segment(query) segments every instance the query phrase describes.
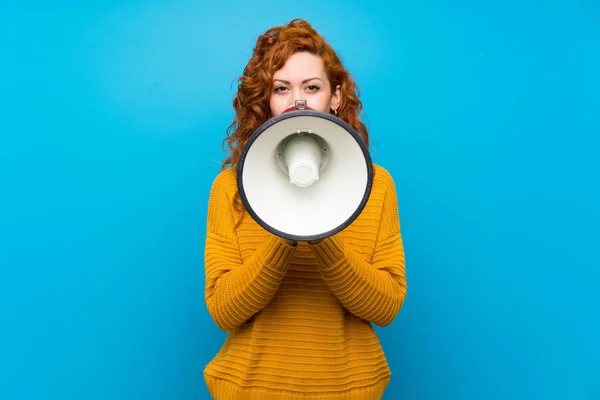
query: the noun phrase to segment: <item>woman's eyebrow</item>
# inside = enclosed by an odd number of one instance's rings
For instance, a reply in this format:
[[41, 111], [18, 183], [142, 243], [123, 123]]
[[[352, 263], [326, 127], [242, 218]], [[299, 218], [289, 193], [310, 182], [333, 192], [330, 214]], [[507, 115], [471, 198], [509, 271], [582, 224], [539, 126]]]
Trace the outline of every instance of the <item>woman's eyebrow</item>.
[[[309, 78], [302, 81], [303, 84], [312, 80], [322, 80], [318, 77], [311, 77], [313, 78]], [[284, 83], [289, 85], [290, 83], [291, 82], [281, 79], [274, 79], [274, 81], [276, 81]]]

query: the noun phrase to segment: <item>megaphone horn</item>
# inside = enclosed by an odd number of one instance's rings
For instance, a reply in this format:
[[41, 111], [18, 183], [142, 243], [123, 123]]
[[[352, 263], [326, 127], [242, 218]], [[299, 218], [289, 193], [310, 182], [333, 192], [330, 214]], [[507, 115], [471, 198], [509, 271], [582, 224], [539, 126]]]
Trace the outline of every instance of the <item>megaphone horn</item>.
[[237, 168], [237, 181], [240, 197], [247, 211], [257, 223], [270, 232], [286, 239], [307, 241], [323, 239], [341, 231], [351, 224], [363, 210], [371, 193], [373, 177], [373, 167], [368, 149], [360, 134], [338, 117], [311, 109], [303, 101], [296, 104], [263, 124], [251, 135], [241, 153]]

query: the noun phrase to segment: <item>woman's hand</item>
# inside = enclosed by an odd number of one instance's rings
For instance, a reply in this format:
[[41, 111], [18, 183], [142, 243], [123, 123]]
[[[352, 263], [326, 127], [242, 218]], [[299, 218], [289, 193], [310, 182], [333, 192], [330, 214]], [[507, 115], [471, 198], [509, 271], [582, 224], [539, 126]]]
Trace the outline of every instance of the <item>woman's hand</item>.
[[284, 238], [282, 238], [283, 241], [289, 245], [294, 246], [298, 245], [297, 244], [297, 241]]
[[[281, 238], [283, 241], [289, 245], [294, 246], [296, 246], [298, 242], [297, 241], [284, 238]], [[306, 242], [312, 245], [315, 245], [323, 241], [323, 239], [317, 239], [319, 240], [308, 241]]]

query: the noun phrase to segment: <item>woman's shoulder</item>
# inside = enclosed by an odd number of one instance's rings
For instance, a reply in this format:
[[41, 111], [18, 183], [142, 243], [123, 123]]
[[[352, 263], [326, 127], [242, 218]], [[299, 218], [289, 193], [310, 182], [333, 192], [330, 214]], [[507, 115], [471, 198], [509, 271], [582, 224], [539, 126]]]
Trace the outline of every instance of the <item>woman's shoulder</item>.
[[382, 166], [377, 164], [373, 164], [374, 172], [374, 185], [376, 184], [384, 186], [391, 186], [393, 189], [394, 183], [393, 178], [391, 174], [387, 169]]
[[226, 185], [237, 184], [236, 181], [236, 174], [233, 168], [226, 168], [228, 169], [221, 170], [215, 177], [213, 181], [213, 186], [218, 184], [219, 185]]
[[228, 197], [233, 198], [233, 194], [237, 191], [237, 182], [235, 170], [231, 168], [226, 169], [221, 171], [217, 174], [213, 180], [211, 187], [211, 192], [219, 197], [219, 194], [223, 195], [224, 193]]

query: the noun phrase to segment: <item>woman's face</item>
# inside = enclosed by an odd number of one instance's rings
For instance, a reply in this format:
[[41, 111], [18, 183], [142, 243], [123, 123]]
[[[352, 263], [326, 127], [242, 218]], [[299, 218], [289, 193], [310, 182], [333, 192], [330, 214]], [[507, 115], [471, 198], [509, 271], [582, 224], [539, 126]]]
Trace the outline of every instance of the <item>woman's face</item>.
[[273, 90], [270, 96], [270, 107], [272, 116], [280, 115], [287, 108], [294, 105], [296, 100], [305, 100], [307, 106], [315, 110], [328, 113], [332, 109], [337, 109], [341, 101], [339, 85], [332, 94], [331, 85], [327, 77], [322, 57], [306, 52], [299, 52], [291, 56], [282, 68], [273, 75]]

